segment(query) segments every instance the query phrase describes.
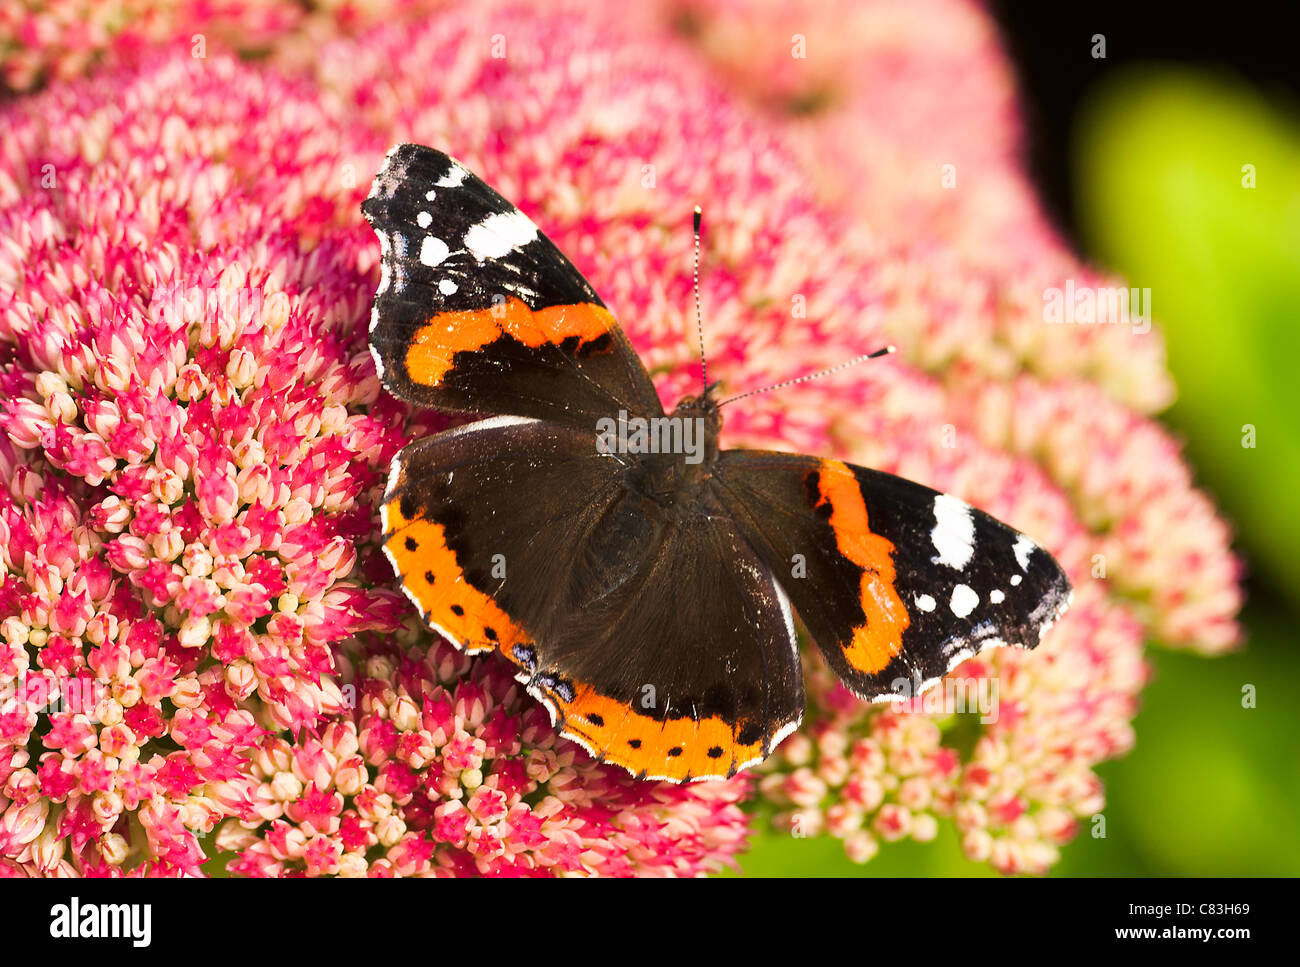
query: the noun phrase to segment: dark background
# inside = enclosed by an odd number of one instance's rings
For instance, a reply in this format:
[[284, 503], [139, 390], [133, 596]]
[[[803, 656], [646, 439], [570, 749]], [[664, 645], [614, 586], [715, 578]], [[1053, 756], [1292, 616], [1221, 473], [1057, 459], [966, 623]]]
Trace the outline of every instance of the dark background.
[[[993, 0], [989, 7], [1000, 26], [1019, 75], [1026, 118], [1026, 152], [1030, 172], [1054, 221], [1082, 250], [1088, 249], [1078, 231], [1070, 165], [1072, 131], [1078, 108], [1094, 85], [1108, 74], [1137, 62], [1164, 61], [1228, 70], [1250, 81], [1265, 93], [1300, 101], [1300, 4], [1278, 0], [1272, 3], [1251, 1], [1218, 4], [1137, 3], [1120, 0], [1086, 0], [1081, 4], [1054, 0]], [[1092, 58], [1093, 34], [1106, 36], [1106, 59]]]

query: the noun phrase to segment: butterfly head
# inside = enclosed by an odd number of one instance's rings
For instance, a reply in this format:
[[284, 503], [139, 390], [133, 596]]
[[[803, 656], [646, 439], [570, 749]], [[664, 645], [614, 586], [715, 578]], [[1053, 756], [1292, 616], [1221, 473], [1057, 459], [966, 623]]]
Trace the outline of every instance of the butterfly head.
[[707, 385], [703, 393], [682, 398], [670, 416], [686, 419], [694, 419], [702, 421], [701, 425], [705, 432], [706, 437], [715, 443], [722, 426], [722, 417], [718, 402], [713, 395], [713, 390], [720, 384], [716, 381]]
[[717, 401], [711, 391], [719, 384], [715, 383], [707, 385], [703, 393], [682, 398], [669, 416], [670, 422], [680, 424], [686, 431], [685, 438], [697, 440], [696, 449], [686, 457], [686, 463], [707, 471], [717, 459], [719, 452], [719, 438], [723, 420]]

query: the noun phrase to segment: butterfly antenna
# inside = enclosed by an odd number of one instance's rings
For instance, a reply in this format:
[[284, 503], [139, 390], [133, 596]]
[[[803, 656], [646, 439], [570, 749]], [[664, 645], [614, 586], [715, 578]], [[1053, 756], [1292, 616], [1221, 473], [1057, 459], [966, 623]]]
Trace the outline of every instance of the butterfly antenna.
[[851, 367], [867, 360], [894, 353], [897, 348], [892, 345], [888, 345], [871, 353], [862, 355], [832, 367], [827, 368], [817, 372], [786, 380], [761, 388], [745, 392], [721, 401], [718, 405], [723, 406], [747, 397], [771, 391], [780, 388], [817, 379]]
[[702, 385], [706, 395], [709, 390], [703, 332], [699, 280], [699, 267], [700, 239], [702, 216], [702, 209], [697, 205], [694, 209], [693, 227], [694, 241], [694, 264], [693, 271], [694, 295], [697, 320], [697, 327], [701, 356]]

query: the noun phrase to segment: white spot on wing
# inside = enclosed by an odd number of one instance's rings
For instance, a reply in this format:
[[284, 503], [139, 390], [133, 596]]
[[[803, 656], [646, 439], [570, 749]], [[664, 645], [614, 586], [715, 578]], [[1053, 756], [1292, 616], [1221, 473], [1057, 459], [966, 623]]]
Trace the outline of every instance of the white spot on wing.
[[458, 163], [454, 162], [448, 172], [439, 179], [435, 184], [438, 187], [445, 187], [452, 188], [461, 185], [467, 173], [466, 169]]
[[440, 292], [444, 295], [453, 295], [458, 289], [457, 284], [450, 279], [444, 278], [439, 281], [438, 285]]
[[964, 618], [970, 614], [979, 603], [979, 596], [973, 589], [964, 584], [958, 584], [954, 589], [950, 601], [950, 609], [957, 618]]
[[789, 599], [778, 583], [773, 585], [776, 592], [784, 621], [788, 638], [792, 652], [798, 658], [798, 640]]
[[935, 610], [937, 604], [935, 598], [928, 594], [922, 594], [915, 597], [915, 603], [917, 608], [924, 612], [931, 612]]
[[989, 601], [994, 604], [1000, 604], [1005, 598], [1004, 592], [999, 589], [995, 589], [989, 593]]
[[1010, 582], [1012, 586], [1017, 586], [1022, 583], [1023, 579], [1021, 575], [1014, 575], [1010, 578]]
[[492, 214], [466, 231], [463, 241], [466, 249], [479, 261], [503, 257], [510, 252], [527, 244], [537, 237], [537, 229], [530, 219], [515, 209], [510, 212]]
[[1017, 537], [1017, 539], [1013, 547], [1013, 552], [1018, 563], [1022, 571], [1027, 571], [1029, 566], [1029, 559], [1030, 555], [1037, 547], [1034, 541], [1022, 534]]
[[936, 495], [934, 502], [935, 525], [931, 532], [931, 540], [938, 554], [936, 562], [958, 570], [964, 569], [970, 561], [974, 552], [974, 522], [970, 506], [959, 499], [946, 494]]
[[433, 267], [439, 264], [447, 258], [450, 252], [446, 243], [434, 236], [430, 235], [424, 237], [421, 245], [420, 256], [420, 262], [426, 266]]
[[432, 221], [432, 215], [426, 211], [420, 211], [417, 215], [417, 223], [420, 228], [428, 228]]

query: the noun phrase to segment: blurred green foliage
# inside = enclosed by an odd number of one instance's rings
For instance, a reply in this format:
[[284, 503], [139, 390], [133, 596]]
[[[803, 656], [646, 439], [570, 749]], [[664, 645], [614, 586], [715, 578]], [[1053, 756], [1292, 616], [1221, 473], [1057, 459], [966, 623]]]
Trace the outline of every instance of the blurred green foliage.
[[[1300, 683], [1296, 646], [1300, 604], [1300, 436], [1294, 426], [1300, 415], [1300, 132], [1295, 105], [1274, 105], [1233, 78], [1152, 66], [1119, 74], [1099, 88], [1080, 115], [1074, 146], [1082, 227], [1094, 259], [1124, 275], [1131, 286], [1151, 288], [1153, 313], [1164, 335], [1180, 399], [1164, 418], [1185, 439], [1193, 469], [1234, 525], [1256, 595], [1243, 614], [1247, 648], [1215, 660], [1153, 647], [1148, 654], [1154, 673], [1136, 721], [1137, 749], [1099, 768], [1107, 787], [1106, 838], [1093, 838], [1088, 825], [1064, 851], [1056, 875], [1300, 875]], [[865, 867], [849, 863], [837, 841], [763, 834], [742, 862], [746, 875], [947, 876], [990, 875], [987, 867], [962, 857], [952, 826], [943, 826], [935, 844], [890, 843]], [[1245, 425], [1255, 427], [1255, 448], [1242, 447]], [[1256, 708], [1243, 707], [1244, 687], [1254, 687]]]
[[[1166, 419], [1185, 435], [1190, 461], [1236, 527], [1255, 574], [1300, 607], [1300, 516], [1295, 510], [1300, 476], [1300, 380], [1296, 372], [1300, 359], [1300, 127], [1295, 106], [1273, 106], [1231, 78], [1154, 67], [1127, 71], [1101, 86], [1081, 113], [1075, 140], [1078, 211], [1092, 254], [1127, 277], [1131, 286], [1151, 288], [1153, 314], [1162, 327], [1180, 397]], [[1255, 427], [1255, 448], [1241, 445], [1247, 425]]]

